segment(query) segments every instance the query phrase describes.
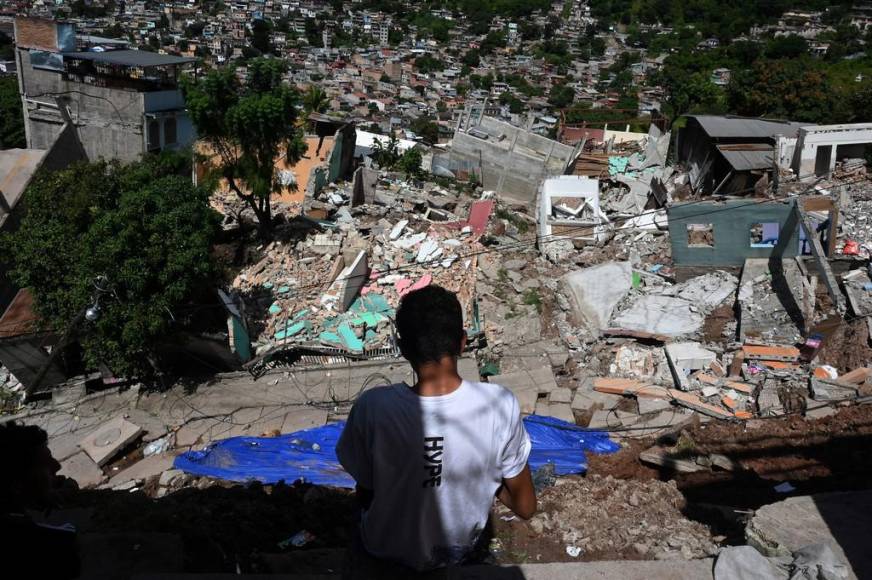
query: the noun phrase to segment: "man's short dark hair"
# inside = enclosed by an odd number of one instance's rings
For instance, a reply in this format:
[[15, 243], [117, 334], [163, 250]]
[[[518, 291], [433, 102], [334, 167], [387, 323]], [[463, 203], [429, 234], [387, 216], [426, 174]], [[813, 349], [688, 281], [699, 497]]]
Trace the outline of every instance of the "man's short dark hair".
[[410, 293], [403, 297], [396, 315], [396, 324], [399, 335], [401, 352], [406, 359], [413, 363], [437, 362], [446, 356], [460, 356], [462, 347], [462, 340], [464, 336], [462, 308], [455, 294], [439, 286], [432, 285]]
[[0, 458], [4, 465], [0, 479], [0, 493], [4, 494], [9, 493], [10, 487], [15, 478], [33, 466], [39, 457], [39, 450], [48, 443], [47, 432], [38, 426], [28, 426], [10, 421], [0, 425]]

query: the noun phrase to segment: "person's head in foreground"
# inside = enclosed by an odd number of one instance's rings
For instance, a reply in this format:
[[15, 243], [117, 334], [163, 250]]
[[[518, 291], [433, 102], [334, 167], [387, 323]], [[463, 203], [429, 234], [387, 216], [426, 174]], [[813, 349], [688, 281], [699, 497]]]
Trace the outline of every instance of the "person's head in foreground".
[[0, 425], [0, 457], [4, 465], [0, 479], [0, 499], [8, 509], [45, 509], [50, 506], [52, 495], [60, 465], [53, 457], [48, 447], [47, 432], [36, 426], [27, 426], [11, 422]]
[[355, 480], [362, 510], [360, 530], [361, 561], [374, 557], [377, 562], [388, 561], [421, 570], [475, 561], [480, 548], [487, 539], [485, 532], [495, 497], [518, 516], [529, 519], [536, 510], [536, 500], [527, 460], [532, 446], [521, 419], [519, 403], [512, 392], [498, 385], [462, 379], [458, 373], [458, 360], [466, 345], [461, 304], [453, 293], [436, 285], [409, 293], [401, 299], [395, 320], [400, 350], [416, 372], [413, 386], [403, 383], [366, 390], [355, 403], [336, 448], [340, 463]]
[[401, 352], [417, 372], [422, 366], [445, 365], [450, 367], [461, 354], [466, 344], [466, 334], [463, 327], [463, 315], [461, 306], [455, 294], [439, 286], [432, 285], [405, 295], [402, 299], [396, 315], [396, 326], [399, 336], [399, 344]]
[[0, 558], [4, 563], [4, 573], [10, 578], [49, 578], [61, 580], [78, 577], [80, 568], [76, 535], [71, 527], [46, 525], [35, 523], [26, 510], [45, 510], [51, 506], [58, 473], [61, 467], [49, 451], [47, 433], [42, 428], [10, 422], [0, 425], [0, 460], [4, 466], [0, 473], [0, 498], [3, 508], [0, 512], [0, 531], [5, 539], [0, 544]]

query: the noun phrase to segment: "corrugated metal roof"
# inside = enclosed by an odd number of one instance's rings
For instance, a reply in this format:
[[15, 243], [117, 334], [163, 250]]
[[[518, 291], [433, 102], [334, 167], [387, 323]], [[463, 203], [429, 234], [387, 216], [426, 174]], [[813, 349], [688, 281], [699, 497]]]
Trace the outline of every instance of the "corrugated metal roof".
[[68, 57], [96, 62], [126, 66], [151, 67], [173, 65], [195, 62], [196, 58], [180, 57], [139, 50], [113, 50], [101, 52], [71, 52], [63, 53], [63, 57]]
[[791, 137], [797, 136], [799, 127], [815, 125], [811, 123], [783, 121], [776, 121], [752, 118], [704, 115], [688, 116], [696, 119], [704, 131], [712, 138], [771, 138], [779, 134]]
[[720, 152], [735, 171], [744, 171], [764, 169], [771, 169], [773, 166], [773, 148], [759, 145], [738, 147], [734, 145], [729, 145], [725, 146], [717, 146]]

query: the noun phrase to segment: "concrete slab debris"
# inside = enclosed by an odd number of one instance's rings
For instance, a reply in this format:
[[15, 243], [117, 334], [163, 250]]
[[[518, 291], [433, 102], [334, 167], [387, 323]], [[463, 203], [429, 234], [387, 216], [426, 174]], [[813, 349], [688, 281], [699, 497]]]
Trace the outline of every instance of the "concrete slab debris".
[[761, 507], [746, 526], [746, 540], [766, 556], [790, 556], [810, 545], [823, 543], [829, 545], [838, 558], [849, 566], [849, 578], [872, 578], [872, 554], [868, 549], [868, 530], [872, 528], [872, 491], [864, 491], [831, 493], [791, 497], [783, 501]]
[[571, 407], [568, 403], [548, 403], [543, 400], [539, 400], [536, 404], [535, 411], [536, 415], [548, 416], [563, 420], [571, 423], [575, 422]]
[[789, 575], [786, 570], [780, 568], [754, 548], [750, 546], [729, 546], [722, 549], [715, 563], [714, 574], [715, 580], [731, 580], [735, 579], [750, 580], [788, 580]]
[[149, 478], [160, 474], [172, 468], [175, 454], [171, 453], [164, 453], [150, 456], [141, 460], [112, 476], [104, 487], [109, 488], [113, 488], [129, 481], [143, 481]]
[[570, 403], [572, 399], [572, 393], [570, 389], [566, 388], [557, 388], [552, 390], [549, 396], [549, 402], [553, 404], [554, 403]]
[[80, 488], [95, 487], [99, 485], [105, 480], [105, 476], [102, 470], [83, 452], [79, 452], [66, 459], [61, 462], [61, 468], [57, 475], [71, 478], [76, 481]]
[[652, 294], [639, 297], [625, 310], [616, 315], [612, 321], [612, 325], [621, 328], [670, 337], [675, 337], [697, 333], [701, 329], [705, 319], [703, 313], [691, 302], [682, 298]]
[[102, 466], [110, 460], [119, 452], [139, 436], [142, 432], [142, 428], [128, 421], [122, 416], [118, 416], [81, 440], [80, 446], [98, 466]]
[[570, 295], [574, 301], [577, 315], [591, 331], [598, 334], [602, 329], [610, 327], [608, 323], [615, 308], [626, 295], [632, 287], [632, 271], [630, 262], [610, 262], [570, 273], [563, 277]]
[[639, 459], [644, 462], [663, 467], [667, 469], [683, 473], [692, 473], [706, 469], [691, 459], [683, 458], [680, 453], [675, 453], [661, 446], [655, 446], [643, 452], [639, 455]]
[[665, 350], [676, 386], [683, 390], [688, 390], [689, 386], [688, 377], [692, 371], [706, 369], [717, 358], [715, 353], [702, 347], [699, 343], [690, 342], [666, 344]]
[[531, 370], [526, 370], [489, 377], [489, 382], [499, 384], [510, 390], [518, 397], [522, 413], [531, 414], [536, 411], [536, 403], [540, 393], [547, 395], [558, 388], [551, 369], [550, 365]]

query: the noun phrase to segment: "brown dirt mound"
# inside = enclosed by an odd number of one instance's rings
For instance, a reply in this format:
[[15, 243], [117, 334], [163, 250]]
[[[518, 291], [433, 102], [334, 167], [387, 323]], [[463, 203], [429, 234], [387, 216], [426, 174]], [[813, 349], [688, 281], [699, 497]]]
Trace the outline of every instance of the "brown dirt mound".
[[[496, 520], [497, 536], [503, 543], [507, 561], [557, 561], [631, 559], [689, 559], [714, 555], [718, 548], [707, 527], [683, 516], [685, 501], [674, 482], [622, 480], [593, 474], [584, 478], [572, 477], [562, 478], [553, 486], [544, 490], [540, 496], [540, 512], [528, 522]], [[567, 553], [567, 545], [581, 548], [581, 554], [576, 559]]]

